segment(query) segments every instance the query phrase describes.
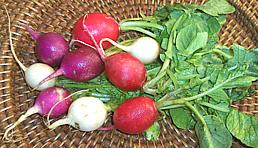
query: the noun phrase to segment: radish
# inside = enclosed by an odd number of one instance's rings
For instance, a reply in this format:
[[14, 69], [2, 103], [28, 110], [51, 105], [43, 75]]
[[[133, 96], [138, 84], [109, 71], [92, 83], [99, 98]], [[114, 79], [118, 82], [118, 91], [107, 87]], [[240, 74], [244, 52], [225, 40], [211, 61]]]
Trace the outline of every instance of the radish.
[[66, 54], [62, 60], [60, 68], [51, 74], [49, 76], [39, 83], [39, 86], [58, 76], [63, 75], [68, 78], [75, 81], [84, 81], [92, 79], [96, 77], [101, 74], [104, 70], [104, 63], [101, 59], [97, 51], [91, 48], [84, 46], [85, 47], [80, 47], [80, 48]]
[[40, 61], [47, 64], [51, 66], [58, 66], [60, 63], [65, 54], [68, 53], [68, 49], [69, 49], [68, 43], [64, 38], [64, 37], [54, 32], [50, 32], [42, 34], [36, 32], [29, 27], [27, 26], [26, 28], [27, 30], [31, 35], [34, 40], [36, 40], [36, 51], [37, 57], [39, 60]]
[[[63, 88], [57, 87], [50, 87], [40, 92], [35, 101], [35, 102], [34, 106], [28, 109], [26, 113], [19, 118], [15, 123], [6, 130], [4, 134], [4, 138], [9, 139], [9, 134], [8, 136], [9, 131], [13, 129], [22, 122], [28, 117], [34, 114], [38, 113], [42, 116], [47, 116], [51, 108], [58, 102], [60, 102], [52, 112], [51, 112], [50, 116], [51, 118], [55, 118], [59, 117], [67, 112], [70, 105], [72, 101], [72, 99], [70, 96], [70, 92], [67, 90]], [[61, 102], [59, 101], [62, 100]]]
[[143, 85], [146, 80], [146, 68], [145, 68], [143, 63], [139, 60], [130, 54], [128, 53], [122, 52], [114, 54], [110, 56], [106, 57], [103, 50], [97, 43], [94, 37], [89, 30], [87, 26], [83, 26], [86, 32], [90, 37], [90, 38], [94, 43], [95, 47], [97, 50], [101, 58], [105, 63], [105, 71], [106, 75], [111, 82], [117, 87], [122, 90], [127, 91], [134, 91], [140, 89]]
[[[28, 68], [23, 65], [16, 55], [16, 53], [15, 53], [12, 41], [11, 24], [10, 17], [8, 12], [6, 8], [5, 7], [7, 15], [9, 24], [8, 29], [9, 29], [9, 33], [10, 47], [12, 53], [14, 57], [14, 58], [20, 67], [25, 73], [25, 80], [28, 85], [33, 88], [34, 88], [45, 78], [50, 74], [54, 72], [54, 69], [48, 65], [46, 64], [40, 63], [36, 63], [28, 67]], [[47, 82], [40, 86], [35, 89], [39, 90], [43, 90], [47, 88], [51, 87], [55, 85], [55, 80], [57, 79], [52, 79], [52, 80]]]
[[104, 41], [108, 41], [109, 42], [115, 46], [125, 51], [130, 53], [135, 57], [139, 59], [139, 60], [145, 64], [147, 64], [151, 63], [155, 61], [159, 55], [160, 49], [158, 42], [150, 37], [142, 37], [140, 38], [139, 38], [132, 44], [128, 46], [119, 45], [119, 44], [108, 38], [105, 38], [100, 41], [100, 46], [102, 46], [102, 44]]
[[101, 127], [105, 121], [107, 116], [107, 109], [103, 102], [98, 99], [94, 97], [82, 97], [77, 99], [73, 102], [69, 108], [68, 114], [66, 118], [58, 120], [49, 126], [50, 129], [54, 129], [59, 126], [63, 125], [68, 124], [82, 131], [92, 131], [97, 129]]
[[146, 68], [145, 68], [143, 63], [136, 58], [131, 55], [131, 54], [123, 52], [119, 53], [117, 53], [110, 56], [106, 58], [105, 65], [105, 72], [109, 80], [117, 87], [125, 91], [134, 91], [140, 89], [143, 85], [146, 80]]
[[[111, 17], [106, 14], [100, 13], [90, 13], [81, 17], [75, 24], [73, 28], [72, 37], [72, 43], [74, 39], [75, 40], [78, 40], [83, 42], [92, 46], [95, 46], [94, 42], [91, 39], [90, 35], [86, 32], [85, 31], [85, 26], [87, 26], [88, 30], [96, 40], [97, 44], [99, 44], [100, 40], [104, 38], [109, 38], [116, 41], [118, 39], [119, 31], [119, 26], [117, 22]], [[104, 49], [109, 48], [111, 44], [107, 42], [102, 44]]]
[[143, 132], [151, 126], [157, 119], [159, 114], [158, 109], [154, 101], [148, 97], [142, 96], [139, 97], [131, 98], [125, 101], [121, 104], [118, 107], [114, 112], [113, 117], [113, 119], [114, 127], [119, 130], [125, 133], [130, 134], [138, 134]]

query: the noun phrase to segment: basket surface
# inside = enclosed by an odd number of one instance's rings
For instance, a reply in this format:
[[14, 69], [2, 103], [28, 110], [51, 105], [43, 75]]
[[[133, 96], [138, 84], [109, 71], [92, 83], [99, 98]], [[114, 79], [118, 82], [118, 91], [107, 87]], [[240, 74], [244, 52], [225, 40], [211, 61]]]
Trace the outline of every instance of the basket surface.
[[[31, 26], [38, 31], [45, 32], [54, 31], [60, 33], [70, 40], [71, 36], [71, 31], [76, 19], [86, 13], [99, 11], [109, 14], [118, 21], [125, 18], [139, 16], [140, 12], [149, 15], [153, 14], [158, 5], [178, 3], [196, 3], [200, 4], [205, 2], [205, 0], [113, 0], [69, 0], [65, 1], [61, 0], [28, 0], [24, 1], [18, 0], [0, 0], [0, 29], [0, 104], [0, 133], [3, 133], [7, 126], [12, 123], [32, 105], [37, 92], [31, 92], [29, 88], [25, 83], [22, 72], [14, 60], [11, 54], [8, 41], [8, 23], [3, 6], [6, 6], [11, 16], [12, 28], [14, 45], [18, 58], [27, 66], [37, 61], [34, 52], [35, 43], [22, 26], [26, 24]], [[126, 135], [114, 130], [109, 132], [105, 131], [84, 132], [80, 132], [68, 126], [62, 126], [52, 131], [47, 129], [44, 123], [44, 119], [38, 115], [33, 115], [24, 122], [15, 128], [15, 135], [24, 138], [20, 141], [12, 143], [4, 143], [0, 139], [0, 144], [4, 147], [77, 147], [176, 147], [197, 147], [198, 143], [195, 134], [192, 130], [182, 130], [178, 129], [172, 124], [170, 120], [164, 120], [160, 122], [161, 126], [161, 134], [159, 140], [155, 141], [148, 141], [141, 135]], [[220, 43], [227, 45], [231, 45], [237, 43], [247, 48], [253, 48], [258, 46], [258, 31], [257, 27], [258, 5], [256, 0], [230, 0], [231, 4], [237, 8], [234, 14], [227, 16], [227, 22], [224, 26], [220, 34]], [[256, 94], [238, 102], [234, 102], [232, 106], [242, 111], [252, 115], [258, 116], [258, 86], [254, 86], [256, 90]], [[138, 35], [135, 33], [125, 33], [121, 35], [120, 39], [130, 38]], [[234, 141], [233, 147], [243, 147], [238, 141]]]

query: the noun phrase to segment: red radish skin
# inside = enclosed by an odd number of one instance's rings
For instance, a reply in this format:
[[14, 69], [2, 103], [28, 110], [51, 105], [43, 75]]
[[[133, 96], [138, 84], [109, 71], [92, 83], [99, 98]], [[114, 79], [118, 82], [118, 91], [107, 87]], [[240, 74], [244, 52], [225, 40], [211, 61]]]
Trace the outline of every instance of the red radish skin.
[[122, 90], [127, 91], [134, 91], [140, 89], [143, 85], [146, 79], [146, 70], [143, 63], [136, 58], [132, 56], [132, 55], [128, 53], [122, 52], [123, 53], [118, 53], [110, 56], [106, 58], [105, 68], [105, 72], [108, 78], [114, 85]]
[[140, 97], [131, 98], [125, 101], [121, 104], [118, 107], [114, 112], [113, 117], [113, 121], [115, 128], [119, 130], [124, 133], [131, 134], [138, 134], [143, 132], [151, 126], [157, 119], [159, 115], [158, 110], [156, 106], [155, 101], [149, 98], [144, 96], [140, 96]]
[[27, 26], [26, 28], [27, 30], [31, 35], [34, 40], [36, 40], [36, 53], [37, 57], [39, 60], [40, 61], [47, 64], [51, 66], [58, 66], [61, 62], [62, 58], [63, 60], [64, 55], [68, 53], [69, 47], [68, 43], [64, 38], [64, 37], [59, 34], [54, 32], [42, 33], [42, 34], [37, 32], [33, 30], [29, 27]]
[[51, 88], [44, 89], [44, 90], [40, 92], [35, 101], [35, 103], [33, 107], [29, 108], [25, 114], [21, 116], [20, 117], [16, 122], [5, 131], [3, 138], [9, 140], [9, 132], [22, 122], [24, 121], [30, 116], [37, 113], [41, 115], [42, 116], [47, 116], [51, 108], [58, 102], [60, 102], [56, 107], [51, 113], [50, 116], [51, 118], [55, 118], [59, 117], [67, 112], [72, 102], [72, 98], [68, 96], [70, 96], [70, 92], [67, 90], [63, 88], [59, 87], [49, 87]]
[[[75, 24], [73, 28], [72, 36], [73, 40], [78, 40], [95, 47], [95, 45], [90, 36], [89, 35], [90, 32], [96, 41], [98, 45], [100, 41], [100, 40], [104, 38], [109, 38], [115, 41], [117, 41], [119, 34], [119, 26], [117, 22], [111, 17], [106, 14], [100, 13], [90, 13], [81, 17]], [[106, 42], [104, 43], [103, 44], [103, 49], [105, 49], [111, 46], [111, 44], [107, 42]], [[87, 26], [89, 33], [85, 32], [85, 26]]]
[[39, 83], [39, 86], [45, 82], [51, 79], [61, 75], [64, 75], [65, 77], [75, 81], [86, 81], [94, 78], [101, 74], [104, 70], [104, 64], [96, 50], [93, 49], [88, 47], [80, 47], [80, 48], [66, 54], [63, 59], [60, 68]]

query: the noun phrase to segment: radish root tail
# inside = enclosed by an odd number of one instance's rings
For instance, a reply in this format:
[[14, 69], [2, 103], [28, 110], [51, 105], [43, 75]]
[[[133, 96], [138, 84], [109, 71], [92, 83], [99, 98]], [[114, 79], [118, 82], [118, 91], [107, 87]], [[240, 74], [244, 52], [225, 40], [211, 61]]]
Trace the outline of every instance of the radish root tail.
[[104, 38], [100, 41], [99, 45], [100, 43], [100, 48], [103, 49], [103, 45], [102, 47], [103, 42], [107, 41], [113, 45], [113, 46], [117, 46], [116, 47], [121, 49], [127, 52], [131, 51], [129, 50], [131, 49], [126, 46], [121, 45], [112, 40], [113, 39], [108, 38]]
[[83, 27], [85, 32], [86, 30], [86, 32], [90, 37], [96, 47], [99, 54], [102, 60], [105, 61], [106, 57], [105, 53], [103, 49], [104, 48], [100, 48], [96, 41], [94, 37], [88, 29], [88, 28], [84, 23], [87, 16], [87, 15], [88, 14], [84, 15], [83, 22]]
[[97, 49], [93, 46], [91, 46], [91, 45], [79, 40], [74, 40], [72, 39], [69, 45], [70, 48], [73, 46], [74, 42], [77, 42], [89, 47], [96, 50]]
[[38, 112], [38, 109], [34, 107], [31, 108], [23, 115], [19, 117], [19, 118], [14, 124], [7, 128], [3, 136], [3, 140], [7, 140], [8, 141], [12, 139], [10, 137], [14, 136], [13, 135], [13, 133], [8, 133], [12, 130], [18, 125], [22, 122], [26, 120], [29, 116]]
[[4, 7], [8, 18], [8, 28], [9, 36], [10, 48], [12, 53], [15, 60], [23, 71], [26, 71], [27, 69], [28, 68], [24, 66], [18, 58], [14, 50], [12, 39], [11, 25], [11, 21], [8, 11], [6, 7]]

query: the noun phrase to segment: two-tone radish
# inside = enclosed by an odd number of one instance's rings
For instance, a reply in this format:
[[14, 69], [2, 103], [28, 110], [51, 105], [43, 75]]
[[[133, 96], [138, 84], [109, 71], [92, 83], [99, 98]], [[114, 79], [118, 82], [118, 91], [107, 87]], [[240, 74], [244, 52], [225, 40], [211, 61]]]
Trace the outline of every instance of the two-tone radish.
[[46, 117], [50, 111], [50, 110], [56, 103], [60, 102], [59, 104], [55, 106], [50, 115], [51, 118], [56, 118], [61, 116], [67, 112], [70, 105], [71, 105], [72, 99], [70, 96], [70, 92], [67, 90], [63, 88], [57, 87], [51, 87], [46, 89], [45, 89], [39, 93], [39, 94], [35, 100], [35, 104], [30, 108], [29, 108], [25, 114], [19, 117], [19, 118], [13, 125], [6, 129], [4, 136], [5, 139], [9, 139], [9, 132], [22, 122], [24, 121], [30, 116], [37, 113], [41, 115], [42, 116]]
[[111, 39], [109, 38], [105, 38], [100, 41], [100, 46], [102, 46], [102, 44], [106, 42], [110, 42], [113, 45], [127, 52], [128, 52], [145, 64], [148, 64], [154, 62], [158, 57], [160, 53], [160, 48], [158, 42], [154, 39], [150, 37], [141, 37], [137, 39], [129, 46], [124, 46], [117, 43]]

